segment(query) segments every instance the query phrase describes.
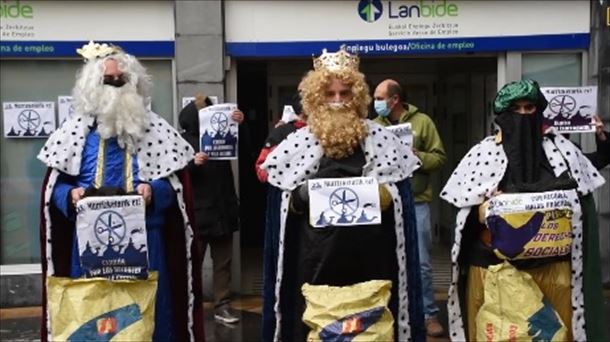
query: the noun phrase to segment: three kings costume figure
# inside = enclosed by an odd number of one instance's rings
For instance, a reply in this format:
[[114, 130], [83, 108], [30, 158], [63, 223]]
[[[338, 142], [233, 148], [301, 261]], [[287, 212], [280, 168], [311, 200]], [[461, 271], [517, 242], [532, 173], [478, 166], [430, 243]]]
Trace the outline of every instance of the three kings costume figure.
[[[41, 238], [43, 278], [43, 309], [42, 340], [109, 340], [114, 337], [120, 340], [203, 341], [203, 322], [200, 268], [194, 242], [194, 233], [190, 224], [192, 195], [183, 169], [193, 157], [194, 151], [166, 121], [147, 108], [152, 85], [150, 77], [137, 59], [115, 46], [90, 42], [77, 51], [85, 60], [73, 90], [75, 114], [50, 136], [37, 157], [49, 168], [43, 184], [41, 203]], [[83, 230], [99, 240], [106, 239], [100, 248], [79, 249], [79, 241], [88, 237], [81, 234], [79, 203], [102, 195], [135, 195], [146, 203], [139, 223], [140, 228], [127, 231], [125, 222], [117, 221], [114, 209], [103, 220], [101, 214], [95, 224], [86, 221]], [[145, 265], [148, 279], [119, 280], [111, 277], [97, 278], [84, 268], [85, 254], [97, 260], [110, 255], [124, 255], [126, 257], [100, 261], [105, 270], [116, 270], [128, 257], [127, 251], [146, 251]], [[128, 235], [143, 234], [142, 245], [134, 245], [133, 241], [124, 239]], [[100, 219], [104, 225], [100, 228], [96, 225]]]
[[605, 182], [579, 148], [552, 128], [543, 126], [541, 116], [548, 104], [535, 81], [523, 80], [505, 85], [498, 93], [494, 102], [495, 122], [499, 127], [498, 134], [486, 138], [470, 150], [457, 166], [441, 193], [441, 197], [459, 209], [456, 220], [455, 241], [452, 250], [452, 281], [449, 292], [448, 305], [451, 339], [456, 341], [473, 340], [555, 340], [598, 341], [607, 340], [606, 330], [608, 321], [603, 319], [598, 224], [592, 192]]
[[[425, 335], [413, 198], [408, 178], [420, 164], [419, 159], [389, 131], [366, 118], [370, 101], [369, 90], [363, 74], [358, 71], [359, 59], [342, 49], [335, 53], [324, 52], [314, 60], [314, 69], [305, 76], [300, 85], [300, 92], [307, 124], [284, 139], [267, 157], [261, 168], [268, 173], [269, 190], [264, 253], [264, 267], [263, 340], [299, 341], [324, 339], [425, 341]], [[372, 177], [379, 183], [381, 224], [312, 226], [309, 211], [312, 205], [309, 201], [308, 180], [348, 177]]]

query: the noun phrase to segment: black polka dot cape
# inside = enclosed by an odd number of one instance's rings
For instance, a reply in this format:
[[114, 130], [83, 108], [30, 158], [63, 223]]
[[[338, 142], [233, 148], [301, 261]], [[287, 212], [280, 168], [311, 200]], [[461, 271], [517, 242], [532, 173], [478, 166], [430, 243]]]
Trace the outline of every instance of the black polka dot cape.
[[[284, 244], [285, 230], [291, 228], [285, 226], [289, 213], [289, 205], [292, 190], [303, 184], [318, 171], [320, 159], [323, 155], [323, 150], [318, 140], [307, 126], [291, 134], [270, 153], [261, 167], [268, 172], [268, 182], [279, 190], [278, 199], [279, 205], [278, 218], [267, 216], [269, 231], [269, 220], [279, 220], [279, 231], [276, 242], [278, 250], [274, 257], [275, 265], [267, 265], [275, 271], [265, 275], [265, 288], [263, 322], [263, 340], [281, 340], [282, 314], [280, 307], [280, 297], [283, 275], [283, 258], [284, 248], [291, 248]], [[365, 120], [369, 133], [361, 144], [365, 157], [365, 163], [362, 175], [376, 178], [380, 184], [385, 185], [391, 194], [394, 204], [394, 212], [396, 239], [396, 255], [399, 267], [398, 284], [398, 315], [395, 319], [398, 329], [397, 340], [410, 341], [413, 333], [409, 315], [408, 275], [419, 268], [407, 269], [409, 244], [414, 240], [405, 241], [407, 226], [414, 226], [414, 218], [407, 214], [405, 208], [412, 208], [412, 198], [410, 193], [404, 197], [401, 184], [422, 164], [409, 148], [402, 144], [395, 135], [380, 125], [369, 120]], [[406, 197], [411, 205], [403, 202]], [[409, 222], [404, 221], [405, 216]]]
[[[193, 269], [194, 260], [198, 258], [192, 255], [193, 241], [194, 236], [186, 206], [183, 183], [178, 175], [194, 157], [194, 150], [180, 135], [177, 131], [162, 118], [153, 112], [147, 112], [148, 125], [144, 137], [136, 142], [136, 155], [138, 162], [138, 177], [143, 181], [150, 181], [161, 178], [168, 180], [176, 194], [178, 209], [175, 221], [183, 223], [183, 236], [176, 240], [185, 243], [182, 253], [179, 259], [186, 264], [184, 268], [186, 274], [184, 285], [188, 292], [185, 296], [185, 302], [181, 304], [185, 312], [183, 320], [186, 327], [183, 337], [192, 340], [199, 339], [199, 323], [194, 322], [201, 313], [195, 304], [195, 299], [197, 288], [201, 286], [194, 277], [200, 272]], [[49, 169], [43, 188], [41, 216], [41, 230], [43, 257], [43, 270], [45, 276], [54, 276], [59, 265], [55, 265], [54, 261], [62, 251], [52, 249], [60, 247], [60, 241], [53, 241], [51, 229], [61, 229], [61, 224], [69, 224], [67, 220], [62, 223], [51, 207], [51, 198], [56, 181], [61, 172], [75, 177], [80, 172], [81, 160], [86, 138], [94, 124], [95, 118], [89, 115], [77, 115], [66, 122], [50, 136], [37, 156]], [[51, 341], [50, 326], [50, 319], [46, 319], [47, 338]], [[47, 303], [45, 296], [43, 306]], [[46, 311], [44, 317], [49, 317]]]
[[[464, 321], [461, 312], [458, 291], [458, 278], [459, 272], [458, 257], [460, 253], [462, 234], [466, 220], [471, 210], [479, 205], [495, 193], [507, 167], [507, 159], [499, 136], [489, 136], [473, 147], [459, 163], [441, 192], [441, 198], [457, 207], [459, 211], [456, 218], [455, 237], [451, 253], [452, 265], [452, 279], [449, 291], [448, 305], [450, 336], [453, 341], [465, 341]], [[572, 321], [574, 341], [586, 341], [583, 287], [583, 219], [579, 197], [589, 194], [604, 183], [603, 178], [579, 149], [568, 140], [550, 129], [543, 137], [543, 149], [556, 177], [568, 170], [578, 184], [577, 189], [571, 191], [570, 198], [574, 209], [573, 224], [573, 242], [571, 250], [573, 316]]]

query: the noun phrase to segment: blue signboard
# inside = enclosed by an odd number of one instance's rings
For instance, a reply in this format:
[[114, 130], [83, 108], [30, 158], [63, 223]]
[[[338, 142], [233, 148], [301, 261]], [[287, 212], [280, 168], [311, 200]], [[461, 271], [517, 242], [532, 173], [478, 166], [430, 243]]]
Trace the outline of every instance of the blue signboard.
[[452, 54], [461, 53], [519, 51], [569, 49], [588, 49], [590, 38], [589, 32], [568, 34], [517, 36], [477, 37], [447, 38], [387, 40], [369, 40], [274, 42], [226, 42], [226, 54], [235, 57], [299, 57], [317, 55], [325, 48], [334, 51], [345, 45], [348, 51], [360, 55], [369, 55], [373, 56], [390, 55]]
[[[0, 43], [0, 57], [4, 58], [11, 57], [78, 57], [76, 49], [82, 47], [88, 41], [14, 41], [2, 40]], [[175, 41], [104, 41], [104, 43], [111, 43], [119, 46], [128, 53], [138, 57], [174, 58], [175, 52]]]

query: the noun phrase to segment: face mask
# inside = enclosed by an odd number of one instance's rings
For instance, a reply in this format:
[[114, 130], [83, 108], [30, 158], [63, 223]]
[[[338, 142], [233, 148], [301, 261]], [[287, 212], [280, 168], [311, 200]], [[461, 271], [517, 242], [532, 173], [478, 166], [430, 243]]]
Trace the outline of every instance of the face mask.
[[104, 79], [103, 84], [108, 85], [110, 85], [119, 88], [125, 85], [126, 83], [126, 81], [121, 77], [117, 78], [109, 77], [104, 76]]
[[340, 109], [344, 106], [344, 102], [329, 102], [328, 104], [331, 109], [336, 110]]
[[386, 100], [375, 100], [374, 103], [374, 108], [377, 114], [382, 117], [387, 117], [390, 113], [390, 109], [388, 108]]

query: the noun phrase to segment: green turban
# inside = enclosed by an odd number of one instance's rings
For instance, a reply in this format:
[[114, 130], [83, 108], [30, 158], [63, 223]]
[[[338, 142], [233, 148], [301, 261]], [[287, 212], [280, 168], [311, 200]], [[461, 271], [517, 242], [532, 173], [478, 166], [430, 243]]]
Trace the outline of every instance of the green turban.
[[537, 112], [543, 112], [547, 105], [547, 101], [542, 93], [538, 84], [536, 81], [525, 79], [526, 80], [517, 81], [509, 83], [502, 87], [498, 92], [494, 101], [494, 112], [498, 114], [503, 112], [510, 108], [514, 101], [522, 99], [531, 101], [536, 104]]

